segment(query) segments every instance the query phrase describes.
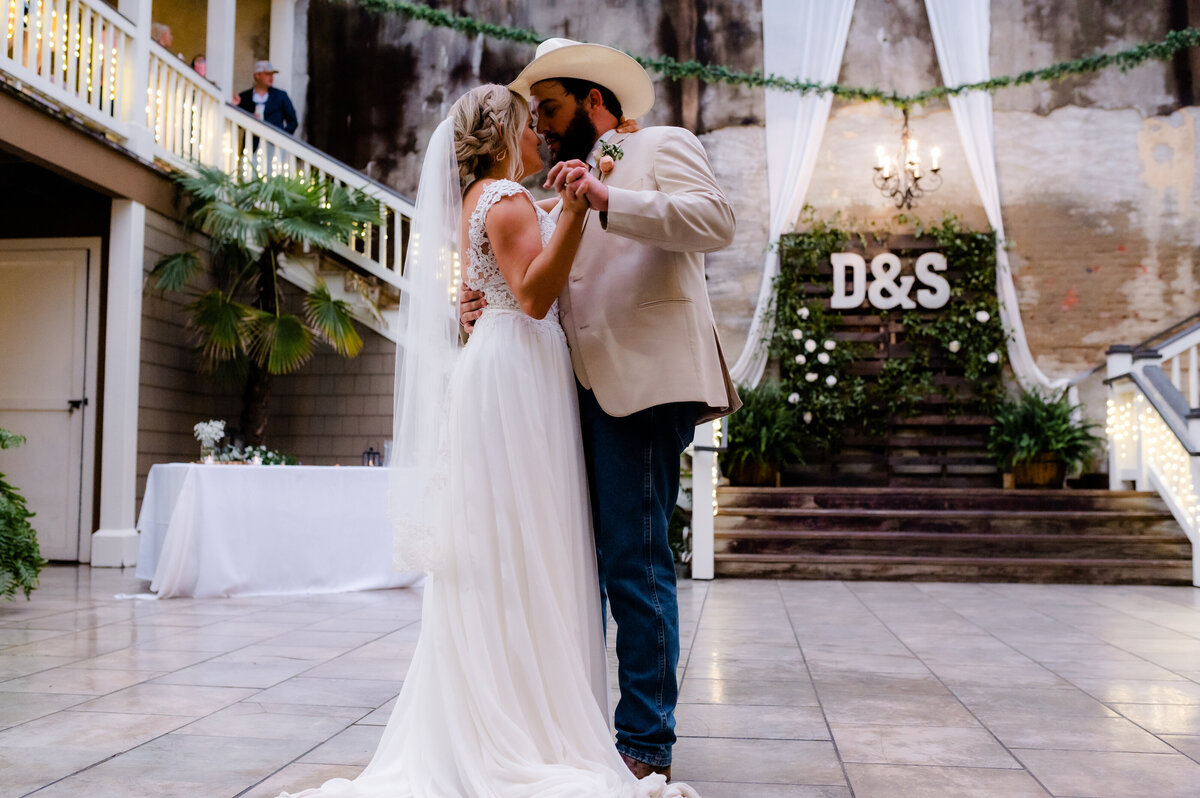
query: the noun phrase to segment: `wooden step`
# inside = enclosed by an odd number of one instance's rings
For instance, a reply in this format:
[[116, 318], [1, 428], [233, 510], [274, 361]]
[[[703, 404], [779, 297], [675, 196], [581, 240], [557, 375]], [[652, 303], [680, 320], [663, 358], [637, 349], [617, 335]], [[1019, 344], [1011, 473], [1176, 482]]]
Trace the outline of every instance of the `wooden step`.
[[1191, 584], [1192, 546], [1157, 494], [1126, 491], [1082, 490], [1049, 491], [936, 488], [738, 488], [722, 487], [718, 492], [718, 514], [715, 520], [716, 575], [836, 579], [911, 579], [1152, 584]]
[[715, 558], [715, 574], [719, 577], [924, 581], [977, 581], [1049, 583], [1191, 585], [1192, 568], [1190, 561], [1165, 560], [1051, 560], [1031, 558], [867, 556], [721, 554]]
[[991, 509], [1004, 511], [1022, 509], [1047, 510], [1141, 510], [1168, 513], [1165, 503], [1155, 493], [1128, 491], [1089, 490], [1024, 490], [905, 487], [883, 488], [840, 487], [796, 487], [772, 488], [727, 486], [718, 488], [717, 498], [719, 507], [813, 508], [948, 510]]
[[718, 532], [714, 541], [717, 553], [802, 555], [806, 554], [873, 555], [877, 554], [919, 556], [1033, 557], [1055, 559], [1190, 560], [1192, 547], [1186, 537], [1168, 534], [1076, 534], [1069, 531], [1057, 534], [916, 531], [896, 532], [864, 531], [756, 530], [741, 528], [735, 530]]

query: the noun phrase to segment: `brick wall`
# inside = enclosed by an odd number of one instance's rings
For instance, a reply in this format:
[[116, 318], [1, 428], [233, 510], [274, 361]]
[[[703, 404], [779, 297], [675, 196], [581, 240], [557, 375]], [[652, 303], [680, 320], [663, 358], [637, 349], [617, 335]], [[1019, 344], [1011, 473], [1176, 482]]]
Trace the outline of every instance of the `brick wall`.
[[[359, 465], [363, 451], [371, 447], [382, 453], [385, 441], [392, 437], [392, 427], [395, 345], [384, 337], [359, 324], [356, 328], [365, 341], [358, 357], [346, 360], [324, 344], [318, 344], [315, 356], [296, 374], [276, 378], [273, 383], [266, 439], [270, 447], [299, 457], [302, 463], [316, 465]], [[286, 301], [298, 307], [299, 290], [289, 286]]]

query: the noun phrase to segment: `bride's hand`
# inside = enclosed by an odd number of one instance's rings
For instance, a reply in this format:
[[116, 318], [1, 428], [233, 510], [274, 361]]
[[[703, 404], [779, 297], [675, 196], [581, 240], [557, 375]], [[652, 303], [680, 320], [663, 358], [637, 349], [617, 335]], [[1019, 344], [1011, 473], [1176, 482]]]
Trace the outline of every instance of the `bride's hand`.
[[588, 208], [588, 181], [593, 180], [587, 167], [581, 166], [566, 170], [557, 183], [561, 186], [559, 190], [559, 195], [563, 204], [563, 212], [584, 213]]

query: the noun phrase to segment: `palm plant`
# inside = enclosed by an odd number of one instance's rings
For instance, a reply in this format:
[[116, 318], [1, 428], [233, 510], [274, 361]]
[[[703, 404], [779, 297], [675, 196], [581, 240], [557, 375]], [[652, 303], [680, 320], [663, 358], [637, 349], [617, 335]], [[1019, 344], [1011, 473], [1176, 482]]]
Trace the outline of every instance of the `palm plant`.
[[186, 292], [192, 297], [187, 309], [201, 373], [223, 373], [245, 381], [240, 428], [248, 444], [261, 445], [265, 433], [272, 377], [296, 371], [313, 356], [315, 340], [323, 341], [344, 357], [356, 357], [363, 343], [353, 324], [350, 306], [343, 300], [333, 298], [321, 280], [303, 299], [302, 315], [284, 310], [279, 271], [279, 256], [294, 252], [326, 249], [343, 242], [368, 223], [379, 223], [378, 204], [361, 193], [330, 182], [308, 179], [304, 176], [239, 177], [196, 163], [194, 174], [178, 174], [176, 180], [186, 198], [184, 223], [188, 230], [201, 232], [209, 237], [213, 288], [204, 290], [190, 286], [205, 270], [197, 250], [164, 256], [151, 273], [156, 287], [165, 292]]

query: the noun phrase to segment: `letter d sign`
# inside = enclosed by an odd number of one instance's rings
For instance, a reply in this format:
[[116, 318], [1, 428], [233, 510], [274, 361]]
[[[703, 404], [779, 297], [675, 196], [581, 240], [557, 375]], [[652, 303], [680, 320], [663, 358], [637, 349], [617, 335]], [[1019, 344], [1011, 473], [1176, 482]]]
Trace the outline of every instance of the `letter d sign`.
[[[866, 297], [867, 290], [866, 281], [866, 264], [864, 258], [859, 254], [842, 252], [843, 253], [832, 253], [830, 257], [833, 270], [833, 292], [830, 303], [832, 309], [849, 309], [858, 308], [863, 302]], [[853, 286], [851, 295], [846, 294], [846, 267], [851, 267], [853, 271]]]

